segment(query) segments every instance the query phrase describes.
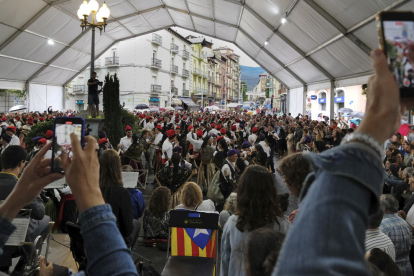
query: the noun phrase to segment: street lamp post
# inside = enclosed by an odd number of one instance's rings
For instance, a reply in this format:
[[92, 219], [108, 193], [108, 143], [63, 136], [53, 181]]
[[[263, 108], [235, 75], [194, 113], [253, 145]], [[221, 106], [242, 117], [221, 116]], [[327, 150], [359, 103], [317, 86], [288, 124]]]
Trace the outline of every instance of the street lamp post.
[[241, 102], [239, 103], [243, 103], [244, 98], [243, 97], [243, 87], [246, 86], [247, 88], [247, 84], [241, 84], [240, 86], [241, 90], [240, 93], [240, 97], [238, 98], [241, 98]]
[[[94, 71], [95, 49], [95, 30], [97, 27], [100, 31], [101, 35], [103, 29], [105, 31], [106, 24], [107, 26], [106, 20], [109, 18], [110, 12], [105, 2], [99, 10], [99, 3], [95, 0], [90, 0], [88, 4], [86, 0], [81, 4], [81, 5], [77, 13], [79, 19], [80, 19], [81, 23], [82, 33], [89, 25], [92, 29], [92, 34], [91, 57], [91, 63], [90, 70], [91, 78]], [[88, 21], [88, 17], [92, 12], [92, 23]]]

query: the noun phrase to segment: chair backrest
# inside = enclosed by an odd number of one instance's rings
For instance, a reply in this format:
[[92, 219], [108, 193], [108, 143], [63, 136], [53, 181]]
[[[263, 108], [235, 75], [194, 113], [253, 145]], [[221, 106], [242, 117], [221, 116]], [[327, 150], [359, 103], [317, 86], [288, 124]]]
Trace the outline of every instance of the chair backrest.
[[216, 258], [217, 247], [217, 235], [219, 215], [218, 213], [212, 213], [192, 211], [182, 210], [170, 210], [170, 217], [169, 226], [171, 229], [171, 256], [186, 256]]
[[141, 223], [138, 220], [134, 219], [133, 220], [133, 224], [134, 228], [132, 233], [131, 234], [132, 243], [131, 244], [131, 251], [132, 251], [134, 247], [139, 236], [140, 231], [141, 227]]
[[81, 233], [81, 229], [79, 225], [71, 222], [67, 222], [66, 224], [68, 232], [70, 239], [70, 249], [72, 252], [73, 257], [75, 261], [79, 264], [79, 271], [81, 270], [86, 271], [87, 261], [85, 252], [84, 247], [84, 242], [83, 237]]

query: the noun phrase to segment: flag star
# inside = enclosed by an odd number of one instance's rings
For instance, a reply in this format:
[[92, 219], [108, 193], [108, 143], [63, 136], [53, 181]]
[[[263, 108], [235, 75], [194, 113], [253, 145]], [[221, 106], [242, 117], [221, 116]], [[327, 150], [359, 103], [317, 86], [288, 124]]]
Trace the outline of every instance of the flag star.
[[200, 234], [204, 234], [209, 235], [208, 231], [206, 230], [208, 229], [196, 229], [194, 233], [193, 239], [194, 238], [196, 237]]

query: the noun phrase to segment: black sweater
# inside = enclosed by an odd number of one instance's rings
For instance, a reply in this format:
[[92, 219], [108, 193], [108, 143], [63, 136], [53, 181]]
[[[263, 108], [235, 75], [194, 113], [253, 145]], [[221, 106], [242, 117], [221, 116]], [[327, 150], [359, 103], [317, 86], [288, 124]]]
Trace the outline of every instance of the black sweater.
[[129, 237], [133, 230], [133, 221], [132, 206], [130, 196], [128, 190], [120, 186], [115, 185], [111, 185], [108, 189], [104, 197], [106, 203], [111, 205], [112, 210], [117, 220], [117, 226], [120, 232], [124, 238], [128, 246], [130, 245], [130, 241]]

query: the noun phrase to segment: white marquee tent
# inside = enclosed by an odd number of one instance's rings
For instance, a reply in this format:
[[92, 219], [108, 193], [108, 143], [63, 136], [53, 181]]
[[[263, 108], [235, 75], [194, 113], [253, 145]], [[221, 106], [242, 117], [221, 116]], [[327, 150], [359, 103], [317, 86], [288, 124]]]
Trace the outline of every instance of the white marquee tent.
[[[382, 10], [414, 10], [414, 3], [410, 0], [105, 0], [112, 14], [105, 33], [96, 36], [96, 59], [114, 44], [114, 43], [169, 27], [176, 26], [233, 43], [253, 59], [269, 73], [290, 89], [295, 94], [292, 100], [302, 101], [299, 110], [304, 107], [303, 91], [325, 88], [365, 83], [367, 78], [372, 72], [369, 55], [370, 51], [378, 45], [375, 14]], [[59, 103], [63, 106], [64, 95], [64, 86], [90, 64], [91, 34], [90, 28], [81, 33], [80, 22], [76, 13], [83, 0], [0, 0], [0, 87], [21, 89], [25, 87], [29, 95], [29, 107], [32, 111], [43, 103], [50, 103], [49, 97], [57, 97], [53, 102], [56, 109], [60, 108]], [[53, 39], [55, 45], [48, 45], [47, 39]], [[282, 17], [287, 17], [287, 23], [281, 24]], [[289, 103], [289, 106], [298, 106], [298, 103]]]

